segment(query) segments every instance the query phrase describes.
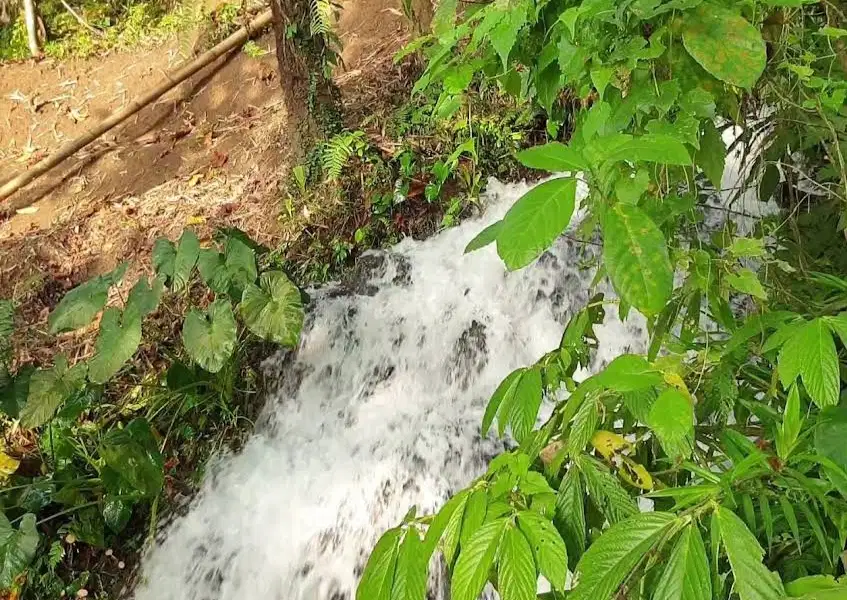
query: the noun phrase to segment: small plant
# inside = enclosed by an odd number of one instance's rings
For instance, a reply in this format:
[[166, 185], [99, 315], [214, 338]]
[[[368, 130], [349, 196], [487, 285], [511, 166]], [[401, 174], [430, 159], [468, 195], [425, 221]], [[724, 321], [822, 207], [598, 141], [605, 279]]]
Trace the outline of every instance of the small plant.
[[355, 156], [361, 157], [368, 147], [363, 130], [337, 134], [324, 143], [322, 150], [322, 168], [328, 181], [334, 181], [338, 179], [350, 159]]

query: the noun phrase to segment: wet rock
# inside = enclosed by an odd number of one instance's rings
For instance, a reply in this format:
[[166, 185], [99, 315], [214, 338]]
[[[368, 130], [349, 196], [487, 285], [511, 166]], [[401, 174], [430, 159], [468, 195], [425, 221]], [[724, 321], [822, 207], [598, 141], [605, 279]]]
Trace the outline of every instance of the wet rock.
[[462, 390], [466, 390], [474, 376], [480, 373], [488, 361], [486, 326], [474, 319], [461, 335], [453, 347], [452, 359], [448, 365], [447, 381], [451, 384], [458, 384]]

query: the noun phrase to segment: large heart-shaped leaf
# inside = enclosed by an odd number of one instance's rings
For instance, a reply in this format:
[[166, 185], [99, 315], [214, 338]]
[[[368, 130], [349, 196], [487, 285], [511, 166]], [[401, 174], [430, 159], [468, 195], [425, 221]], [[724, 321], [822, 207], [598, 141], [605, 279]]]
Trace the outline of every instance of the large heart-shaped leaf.
[[137, 490], [149, 497], [157, 495], [161, 489], [163, 481], [163, 461], [159, 446], [147, 421], [141, 417], [133, 420], [122, 429], [112, 429], [104, 437], [99, 450], [101, 456], [109, 467], [119, 474], [121, 478]]
[[645, 314], [651, 315], [660, 312], [671, 295], [673, 287], [673, 273], [664, 236], [652, 220], [637, 206], [625, 203], [618, 203], [607, 213], [603, 228], [604, 240], [604, 260], [606, 269], [618, 294], [627, 302]]
[[140, 343], [142, 334], [140, 317], [136, 311], [122, 313], [117, 308], [109, 308], [104, 312], [100, 325], [100, 329], [95, 347], [96, 353], [89, 363], [89, 378], [92, 382], [101, 384], [105, 383], [120, 370], [124, 363], [132, 357]]
[[269, 271], [262, 274], [258, 285], [250, 284], [245, 287], [240, 308], [241, 315], [247, 328], [259, 337], [292, 348], [297, 346], [303, 322], [303, 308], [299, 289], [281, 272]]
[[199, 241], [195, 233], [189, 229], [184, 230], [177, 247], [174, 259], [171, 287], [174, 292], [178, 292], [187, 286], [199, 255], [200, 248]]
[[108, 291], [110, 287], [121, 280], [127, 268], [127, 263], [122, 263], [109, 274], [93, 278], [72, 290], [62, 298], [48, 318], [49, 329], [50, 333], [55, 334], [74, 330], [89, 324], [105, 305], [108, 297]]
[[739, 14], [712, 3], [703, 3], [695, 9], [686, 13], [684, 17], [683, 44], [693, 58], [707, 71], [715, 77], [730, 84], [745, 88], [751, 88], [761, 76], [767, 61], [765, 43], [759, 31]]
[[254, 282], [257, 276], [257, 269], [254, 251], [243, 242], [235, 238], [228, 238], [224, 253], [220, 253], [213, 249], [201, 249], [197, 265], [201, 276], [206, 284], [214, 291], [222, 294], [233, 293], [236, 298], [240, 297], [245, 287]]
[[36, 526], [36, 518], [34, 514], [28, 513], [24, 515], [17, 530], [14, 529], [5, 514], [0, 511], [0, 589], [7, 590], [11, 588], [18, 576], [24, 572], [31, 562], [35, 555], [39, 541], [39, 536]]
[[30, 379], [27, 402], [20, 414], [21, 423], [24, 427], [33, 428], [40, 426], [48, 422], [53, 416], [58, 408], [84, 384], [86, 372], [86, 366], [83, 362], [69, 369], [66, 355], [61, 354], [56, 356], [53, 367], [45, 370], [40, 369], [33, 373]]
[[151, 285], [146, 278], [140, 278], [130, 292], [125, 307], [125, 313], [134, 315], [140, 320], [150, 313], [156, 310], [160, 302], [164, 286], [162, 278], [156, 277]]
[[536, 186], [519, 199], [509, 210], [503, 220], [497, 239], [497, 251], [509, 270], [519, 269], [527, 265], [549, 247], [568, 225], [574, 210], [576, 190], [576, 180], [572, 178], [558, 178]]
[[219, 371], [231, 356], [235, 347], [237, 334], [235, 321], [231, 305], [226, 299], [217, 298], [208, 308], [205, 314], [197, 309], [191, 309], [184, 321], [182, 332], [183, 343], [188, 353], [194, 361], [204, 369], [210, 372], [215, 373]]

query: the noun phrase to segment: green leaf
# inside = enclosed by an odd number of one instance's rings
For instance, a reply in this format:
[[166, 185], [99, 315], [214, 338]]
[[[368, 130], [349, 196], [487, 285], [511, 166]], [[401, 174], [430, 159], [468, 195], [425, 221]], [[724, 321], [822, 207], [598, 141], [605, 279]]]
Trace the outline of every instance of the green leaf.
[[705, 174], [716, 190], [720, 191], [722, 188], [722, 179], [725, 165], [727, 150], [720, 133], [710, 119], [703, 122], [703, 129], [700, 141], [700, 149], [696, 154], [696, 163]]
[[594, 395], [590, 394], [579, 408], [574, 418], [567, 444], [568, 451], [571, 456], [581, 453], [594, 434], [599, 422], [599, 417], [598, 404]]
[[519, 4], [508, 8], [506, 14], [491, 31], [490, 36], [490, 42], [500, 57], [501, 59], [504, 71], [508, 70], [508, 60], [518, 36], [518, 34], [527, 22], [527, 17], [525, 5]]
[[734, 289], [738, 291], [755, 297], [763, 300], [767, 300], [768, 296], [757, 276], [755, 272], [748, 268], [740, 268], [737, 272], [726, 274], [726, 282]]
[[605, 159], [613, 161], [654, 162], [671, 165], [687, 166], [691, 164], [691, 158], [684, 144], [673, 137], [661, 134], [645, 134], [628, 140], [614, 148], [611, 152], [605, 155]]
[[75, 288], [63, 297], [48, 318], [49, 332], [55, 334], [74, 330], [89, 324], [105, 305], [108, 297], [108, 291], [110, 287], [121, 280], [127, 268], [127, 263], [122, 263], [116, 269], [107, 275], [96, 277]]
[[635, 501], [621, 485], [616, 477], [611, 474], [607, 468], [593, 459], [582, 457], [580, 471], [584, 478], [585, 484], [592, 501], [609, 522], [615, 524], [639, 513], [638, 507]]
[[625, 354], [615, 358], [597, 377], [601, 385], [620, 393], [632, 392], [659, 385], [663, 383], [663, 375], [645, 359], [639, 355]]
[[384, 533], [375, 546], [369, 558], [357, 589], [356, 600], [391, 600], [391, 596], [393, 587], [398, 554], [398, 544], [401, 533], [401, 529], [392, 529]]
[[30, 512], [24, 515], [17, 530], [14, 529], [5, 514], [0, 511], [0, 589], [5, 590], [12, 588], [16, 580], [27, 568], [35, 556], [39, 541], [39, 536], [36, 526], [36, 516]]
[[584, 496], [582, 483], [578, 469], [571, 467], [562, 479], [556, 501], [555, 522], [559, 530], [563, 532], [569, 559], [568, 564], [572, 569], [585, 550], [586, 523], [585, 517]]
[[103, 438], [99, 452], [106, 464], [135, 489], [151, 498], [156, 496], [161, 490], [164, 478], [163, 459], [156, 439], [147, 420], [143, 418], [135, 418], [122, 429], [110, 429]]
[[[847, 470], [847, 429], [847, 404], [842, 403], [837, 406], [829, 406], [820, 413], [814, 432], [814, 443], [816, 452], [828, 458], [841, 468]], [[786, 408], [786, 420], [787, 418], [788, 408]]]
[[683, 22], [683, 43], [687, 51], [705, 70], [718, 79], [743, 88], [752, 88], [764, 70], [766, 62], [766, 53], [765, 44], [758, 29], [734, 12], [713, 3], [704, 3], [693, 10], [686, 13]]
[[55, 357], [53, 367], [47, 370], [41, 369], [34, 372], [30, 379], [27, 402], [20, 414], [21, 425], [26, 428], [34, 428], [45, 424], [52, 418], [58, 408], [77, 391], [83, 386], [85, 379], [85, 364], [79, 364], [69, 369], [66, 355], [60, 354]]
[[600, 535], [583, 556], [577, 567], [576, 579], [578, 583], [568, 596], [568, 600], [610, 600], [629, 574], [660, 539], [666, 531], [676, 520], [676, 515], [662, 512], [650, 512], [637, 514], [614, 525]]
[[664, 236], [652, 220], [639, 208], [631, 204], [617, 203], [607, 214], [603, 228], [604, 242], [603, 256], [606, 269], [618, 294], [627, 302], [645, 314], [650, 315], [660, 312], [670, 297], [673, 287], [673, 273]]
[[173, 278], [176, 254], [176, 247], [170, 240], [164, 237], [160, 237], [155, 240], [152, 252], [152, 262], [155, 273], [166, 280], [170, 280]]
[[769, 571], [762, 561], [764, 552], [755, 537], [747, 528], [743, 521], [729, 509], [720, 506], [716, 511], [721, 536], [733, 574], [735, 582], [735, 590], [739, 595], [741, 600], [778, 600], [784, 597], [785, 593], [779, 577], [776, 573]]
[[[481, 434], [483, 437], [487, 436], [492, 423], [502, 403], [508, 398], [507, 405], [511, 405], [519, 379], [526, 369], [520, 368], [509, 374], [500, 384], [489, 401], [484, 414], [482, 423]], [[504, 422], [503, 427], [506, 427]]]
[[[776, 436], [776, 445], [778, 455], [783, 461], [787, 459], [794, 447], [799, 436], [803, 421], [797, 385], [792, 385], [789, 391], [782, 422]], [[839, 438], [833, 438], [838, 440], [839, 449], [847, 432], [847, 419], [843, 430], [838, 432]], [[817, 445], [817, 435], [824, 434], [821, 428], [822, 423], [819, 417], [818, 426], [815, 431]], [[827, 411], [823, 411], [822, 416], [826, 415]], [[818, 452], [823, 453], [818, 446]], [[847, 451], [844, 456], [847, 460]]]
[[142, 337], [141, 320], [135, 311], [122, 313], [117, 308], [108, 308], [104, 313], [100, 323], [100, 328], [95, 346], [96, 351], [89, 363], [88, 369], [89, 379], [94, 383], [103, 384], [119, 371], [124, 364], [133, 356], [139, 345]]
[[738, 237], [732, 239], [731, 244], [725, 249], [732, 255], [737, 258], [756, 258], [765, 255], [764, 242], [763, 238], [756, 238]]
[[529, 264], [551, 245], [569, 224], [574, 210], [576, 189], [576, 180], [572, 178], [558, 178], [538, 185], [521, 197], [509, 210], [504, 217], [502, 226], [497, 238], [497, 251], [509, 270], [516, 270]]
[[132, 503], [117, 496], [107, 494], [104, 498], [103, 507], [103, 520], [107, 527], [114, 533], [119, 534], [124, 530], [130, 519], [132, 514]]
[[494, 562], [495, 557], [508, 520], [504, 519], [499, 519], [486, 524], [477, 531], [459, 555], [453, 574], [451, 584], [451, 600], [476, 600], [481, 592], [488, 578], [488, 573]]
[[172, 291], [177, 292], [182, 290], [188, 285], [194, 268], [198, 260], [200, 248], [199, 241], [195, 233], [189, 229], [185, 229], [182, 234], [177, 247], [174, 259], [173, 272], [171, 285]]
[[800, 578], [785, 584], [785, 589], [788, 596], [793, 598], [797, 597], [809, 600], [845, 600], [847, 597], [847, 580], [843, 576], [838, 581], [831, 575], [812, 575]]
[[246, 286], [255, 282], [258, 275], [254, 251], [245, 243], [235, 237], [227, 237], [225, 252], [221, 254], [213, 249], [200, 249], [197, 265], [201, 276], [206, 285], [216, 293], [227, 294], [231, 292], [236, 298], [240, 298]]
[[541, 372], [539, 368], [532, 368], [523, 372], [515, 387], [512, 401], [508, 403], [509, 413], [508, 418], [514, 438], [520, 443], [529, 435], [535, 423], [542, 400], [543, 390]]
[[759, 497], [759, 502], [760, 512], [762, 519], [766, 537], [768, 542], [768, 549], [770, 550], [774, 534], [773, 526], [773, 518], [769, 501], [766, 495], [763, 492]]
[[478, 250], [496, 241], [502, 227], [502, 220], [489, 225], [485, 228], [466, 245], [464, 252], [466, 254]]
[[708, 560], [704, 544], [698, 528], [695, 524], [689, 524], [681, 533], [670, 555], [662, 575], [656, 587], [652, 600], [712, 600], [711, 580]]
[[459, 538], [460, 547], [464, 547], [475, 532], [481, 527], [485, 520], [488, 503], [488, 495], [485, 489], [480, 488], [473, 491], [470, 495], [466, 504], [462, 520]]
[[636, 205], [642, 196], [649, 188], [650, 182], [649, 173], [645, 170], [640, 170], [632, 176], [625, 175], [616, 182], [615, 189], [616, 195], [620, 201]]
[[801, 545], [801, 538], [799, 530], [799, 526], [794, 509], [790, 501], [784, 496], [779, 496], [780, 507], [787, 522], [797, 545], [798, 552], [802, 550]]
[[458, 0], [440, 0], [433, 16], [431, 26], [432, 30], [435, 34], [440, 36], [449, 32], [455, 25]]
[[819, 318], [809, 322], [783, 345], [778, 358], [778, 369], [780, 380], [787, 390], [799, 375], [809, 395], [821, 409], [838, 404], [840, 385], [838, 358], [834, 342], [824, 319]]
[[200, 367], [212, 373], [219, 372], [232, 355], [236, 343], [237, 333], [236, 324], [230, 303], [224, 299], [218, 298], [210, 305], [205, 313], [194, 308], [186, 315], [182, 330], [182, 340], [188, 354]]
[[155, 278], [151, 287], [146, 278], [141, 278], [133, 287], [130, 292], [124, 308], [125, 315], [133, 314], [140, 320], [149, 314], [155, 311], [159, 304], [164, 288], [161, 278]]
[[583, 171], [588, 169], [589, 165], [580, 152], [572, 147], [558, 142], [553, 142], [542, 145], [538, 145], [522, 151], [517, 154], [518, 160], [526, 167], [543, 170], [553, 173], [559, 173], [569, 171]]
[[498, 565], [498, 591], [502, 600], [536, 600], [537, 578], [535, 565], [533, 561], [533, 554], [529, 543], [521, 530], [509, 524], [506, 528], [500, 545]]
[[442, 537], [447, 535], [451, 525], [454, 525], [455, 533], [454, 537], [452, 530], [449, 534], [450, 538], [455, 537], [456, 544], [458, 542], [460, 529], [465, 508], [469, 495], [469, 491], [465, 490], [452, 498], [446, 503], [436, 515], [430, 524], [427, 530], [424, 542], [424, 552], [427, 562], [438, 544]]
[[428, 574], [428, 558], [424, 553], [424, 546], [419, 536], [417, 529], [409, 527], [400, 546], [394, 574], [394, 579], [390, 600], [424, 600], [426, 595]]
[[590, 71], [590, 76], [592, 83], [597, 91], [599, 97], [602, 101], [604, 92], [610, 81], [614, 73], [614, 68], [606, 66], [594, 68]]
[[668, 388], [662, 392], [653, 404], [649, 414], [647, 424], [656, 434], [663, 448], [670, 458], [676, 459], [680, 457], [688, 459], [694, 447], [694, 412], [691, 400], [676, 388]]
[[568, 569], [568, 558], [566, 545], [558, 531], [549, 520], [532, 511], [525, 511], [518, 514], [518, 526], [526, 537], [532, 550], [535, 564], [540, 572], [557, 591], [564, 591]]
[[258, 286], [252, 284], [245, 286], [240, 307], [242, 319], [249, 330], [259, 337], [290, 348], [295, 348], [299, 342], [299, 338], [303, 323], [304, 315], [300, 291], [287, 277], [284, 273], [277, 271], [267, 271], [261, 275]]

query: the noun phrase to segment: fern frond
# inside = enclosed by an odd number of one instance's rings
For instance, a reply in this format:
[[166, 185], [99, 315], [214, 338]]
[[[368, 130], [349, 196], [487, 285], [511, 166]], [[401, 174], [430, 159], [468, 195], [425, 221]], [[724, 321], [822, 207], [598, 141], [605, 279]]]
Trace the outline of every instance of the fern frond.
[[322, 168], [328, 181], [333, 181], [338, 178], [349, 160], [352, 156], [364, 148], [365, 144], [363, 140], [365, 134], [361, 131], [347, 132], [338, 134], [325, 143], [322, 152]]
[[334, 9], [332, 0], [310, 0], [311, 16], [311, 32], [313, 36], [325, 36], [332, 32], [333, 12]]

